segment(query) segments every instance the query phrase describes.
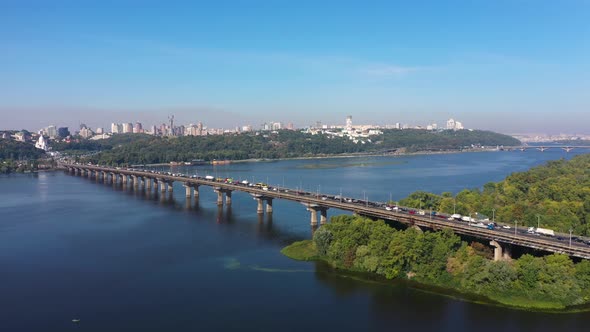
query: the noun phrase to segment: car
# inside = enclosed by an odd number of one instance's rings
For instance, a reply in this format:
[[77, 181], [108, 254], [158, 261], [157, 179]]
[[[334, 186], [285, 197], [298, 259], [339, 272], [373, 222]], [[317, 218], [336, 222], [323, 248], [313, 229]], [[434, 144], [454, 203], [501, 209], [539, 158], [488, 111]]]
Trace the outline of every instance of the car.
[[502, 225], [502, 228], [505, 229], [511, 229], [511, 227], [507, 225]]

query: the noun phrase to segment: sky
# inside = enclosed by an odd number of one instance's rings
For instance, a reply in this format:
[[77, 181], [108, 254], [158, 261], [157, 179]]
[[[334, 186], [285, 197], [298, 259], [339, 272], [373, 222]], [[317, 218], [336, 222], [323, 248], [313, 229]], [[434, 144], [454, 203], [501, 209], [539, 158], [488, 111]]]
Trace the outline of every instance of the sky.
[[231, 128], [248, 124], [257, 127], [263, 122], [279, 121], [303, 127], [320, 121], [324, 124], [344, 124], [346, 115], [352, 115], [354, 124], [444, 124], [449, 117], [461, 121], [467, 127], [509, 133], [553, 133], [590, 134], [590, 0], [539, 1], [509, 0], [443, 1], [278, 1], [157, 1], [95, 0], [52, 1], [0, 0], [0, 129], [38, 129], [50, 125], [76, 127], [80, 124], [109, 128], [111, 122], [141, 122], [146, 126], [163, 123], [173, 113], [177, 123], [202, 123], [207, 126]]

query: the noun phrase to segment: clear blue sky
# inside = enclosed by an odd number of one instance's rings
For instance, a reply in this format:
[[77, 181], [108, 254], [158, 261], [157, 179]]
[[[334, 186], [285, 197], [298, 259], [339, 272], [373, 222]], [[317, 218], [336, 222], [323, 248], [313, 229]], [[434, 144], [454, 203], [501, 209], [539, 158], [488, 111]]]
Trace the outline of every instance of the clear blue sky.
[[75, 126], [81, 121], [93, 126], [106, 126], [113, 122], [141, 120], [146, 125], [164, 122], [168, 114], [174, 113], [181, 123], [203, 121], [206, 125], [230, 127], [273, 120], [304, 126], [319, 121], [323, 123], [344, 123], [345, 115], [352, 115], [355, 123], [441, 123], [450, 117], [460, 120], [468, 127], [510, 132], [590, 133], [590, 1], [583, 1], [381, 1], [106, 1], [50, 1], [2, 0], [0, 6], [0, 129], [17, 128], [37, 129], [50, 124]]

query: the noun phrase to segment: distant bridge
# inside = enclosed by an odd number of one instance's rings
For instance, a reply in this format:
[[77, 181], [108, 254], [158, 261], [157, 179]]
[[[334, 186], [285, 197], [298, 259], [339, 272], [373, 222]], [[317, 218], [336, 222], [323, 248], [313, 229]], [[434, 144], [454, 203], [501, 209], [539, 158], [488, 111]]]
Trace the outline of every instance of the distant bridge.
[[447, 220], [446, 216], [429, 215], [421, 215], [409, 208], [407, 212], [386, 210], [383, 203], [349, 199], [338, 196], [307, 192], [288, 188], [276, 188], [265, 186], [254, 186], [236, 181], [230, 182], [220, 179], [198, 177], [144, 170], [115, 168], [89, 165], [64, 164], [59, 165], [71, 174], [92, 178], [107, 183], [118, 183], [138, 189], [153, 190], [171, 194], [174, 182], [183, 183], [187, 200], [193, 199], [198, 202], [200, 186], [211, 187], [217, 195], [217, 204], [221, 206], [225, 203], [230, 206], [233, 192], [243, 192], [251, 195], [257, 203], [257, 214], [273, 213], [273, 199], [282, 199], [301, 203], [310, 213], [311, 226], [318, 226], [317, 215], [320, 211], [320, 224], [327, 224], [327, 209], [334, 208], [373, 218], [396, 221], [410, 226], [438, 230], [448, 228], [459, 234], [487, 240], [495, 249], [494, 259], [498, 260], [511, 257], [511, 246], [515, 245], [555, 253], [560, 253], [579, 258], [590, 259], [590, 246], [583, 243], [569, 241], [529, 234], [524, 228], [504, 229], [500, 227], [493, 230], [482, 228], [463, 222]]
[[524, 146], [507, 147], [502, 149], [511, 151], [512, 150], [519, 150], [523, 152], [527, 150], [536, 150], [542, 152], [543, 152], [550, 149], [560, 149], [569, 152], [575, 149], [590, 149], [590, 146], [570, 146], [572, 145], [564, 146], [557, 146], [553, 145], [541, 146], [536, 146], [522, 145]]

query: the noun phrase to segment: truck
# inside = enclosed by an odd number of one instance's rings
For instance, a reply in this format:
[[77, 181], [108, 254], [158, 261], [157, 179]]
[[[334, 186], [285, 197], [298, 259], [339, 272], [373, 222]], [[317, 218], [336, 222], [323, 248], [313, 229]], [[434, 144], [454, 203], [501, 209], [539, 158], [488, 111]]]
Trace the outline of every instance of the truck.
[[550, 236], [552, 237], [556, 235], [555, 234], [553, 230], [550, 229], [530, 227], [529, 228], [527, 232], [531, 234], [537, 234], [541, 235]]
[[214, 177], [210, 175], [208, 175], [204, 177], [206, 178], [204, 179], [210, 180], [214, 180]]

